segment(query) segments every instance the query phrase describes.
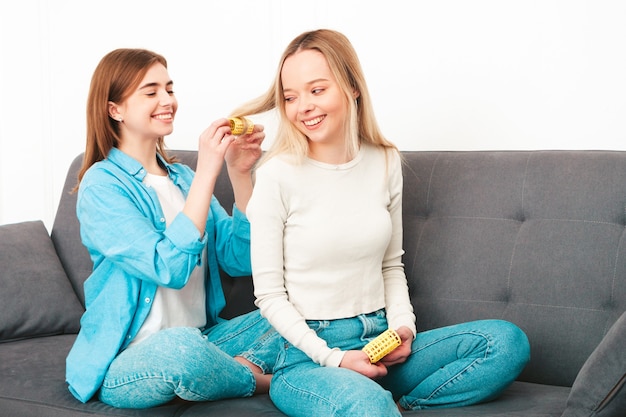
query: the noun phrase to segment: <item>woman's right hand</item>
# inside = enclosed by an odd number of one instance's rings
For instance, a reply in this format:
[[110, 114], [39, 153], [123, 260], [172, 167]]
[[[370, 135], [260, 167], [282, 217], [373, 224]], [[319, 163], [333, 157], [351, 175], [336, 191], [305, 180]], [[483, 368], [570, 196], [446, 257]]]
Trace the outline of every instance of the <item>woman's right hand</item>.
[[214, 181], [221, 171], [227, 149], [235, 139], [235, 136], [231, 134], [229, 122], [226, 118], [222, 118], [215, 121], [207, 128], [202, 132], [199, 138], [198, 151], [198, 158], [196, 170], [196, 175], [201, 175], [208, 174]]
[[366, 353], [360, 350], [350, 350], [345, 353], [339, 367], [346, 368], [355, 371], [371, 379], [376, 379], [387, 375], [387, 370], [386, 366], [379, 362], [375, 364], [371, 363]]
[[195, 175], [188, 194], [183, 211], [195, 225], [201, 236], [203, 236], [212, 196], [217, 179], [221, 171], [227, 149], [231, 145], [235, 138], [230, 132], [230, 126], [227, 119], [218, 119], [202, 132], [199, 139], [197, 164], [195, 171]]

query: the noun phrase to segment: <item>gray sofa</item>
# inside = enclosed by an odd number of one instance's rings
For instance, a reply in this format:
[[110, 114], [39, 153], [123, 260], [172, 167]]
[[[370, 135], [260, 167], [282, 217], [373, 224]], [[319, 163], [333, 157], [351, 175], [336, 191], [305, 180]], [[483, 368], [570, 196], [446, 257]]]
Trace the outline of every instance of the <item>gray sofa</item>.
[[[516, 323], [528, 334], [532, 359], [517, 381], [496, 401], [466, 408], [409, 412], [404, 415], [437, 416], [564, 416], [626, 416], [626, 228], [626, 152], [590, 151], [493, 152], [404, 152], [405, 164], [404, 219], [405, 265], [420, 330], [481, 318], [502, 318]], [[82, 285], [92, 266], [80, 241], [74, 194], [70, 194], [81, 160], [79, 155], [71, 166], [50, 236], [42, 222], [34, 221], [0, 226], [0, 416], [22, 417], [115, 416], [282, 416], [266, 396], [206, 403], [175, 403], [149, 410], [114, 409], [94, 400], [82, 405], [69, 394], [64, 381], [65, 358], [77, 333], [84, 300]], [[228, 304], [222, 315], [227, 317], [253, 309], [251, 279], [223, 277]], [[230, 208], [233, 202], [228, 180], [222, 176], [215, 192], [225, 207]], [[196, 153], [191, 151], [173, 151], [184, 162], [195, 167]]]

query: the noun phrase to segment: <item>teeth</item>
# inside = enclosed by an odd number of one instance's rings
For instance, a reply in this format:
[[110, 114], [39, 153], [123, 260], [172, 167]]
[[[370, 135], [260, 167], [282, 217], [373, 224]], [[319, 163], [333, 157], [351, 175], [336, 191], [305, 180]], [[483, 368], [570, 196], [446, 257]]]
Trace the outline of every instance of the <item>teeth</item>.
[[307, 126], [313, 126], [321, 122], [324, 118], [325, 117], [321, 116], [314, 119], [307, 121], [302, 122]]
[[163, 120], [168, 120], [172, 118], [172, 115], [170, 114], [161, 114], [154, 116], [156, 119]]

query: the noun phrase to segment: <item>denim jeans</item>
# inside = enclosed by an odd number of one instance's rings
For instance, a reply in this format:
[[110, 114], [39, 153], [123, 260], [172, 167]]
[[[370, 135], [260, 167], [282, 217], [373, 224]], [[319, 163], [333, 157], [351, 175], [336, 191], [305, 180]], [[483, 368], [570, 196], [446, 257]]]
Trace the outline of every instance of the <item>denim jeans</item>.
[[100, 400], [109, 405], [122, 408], [147, 408], [167, 403], [177, 396], [187, 401], [204, 401], [251, 396], [257, 384], [250, 369], [234, 360], [233, 356], [241, 356], [260, 367], [266, 373], [272, 373], [278, 352], [279, 336], [257, 310], [242, 316], [217, 324], [203, 333], [198, 328], [182, 327], [165, 329], [152, 335], [144, 341], [125, 350], [116, 357], [109, 368], [99, 393]]
[[[529, 359], [529, 344], [526, 336], [516, 325], [500, 320], [481, 320], [418, 333], [412, 345], [412, 353], [405, 363], [390, 367], [387, 377], [375, 381], [350, 370], [339, 368], [322, 367], [312, 362], [303, 352], [284, 341], [270, 390], [271, 399], [286, 415], [307, 417], [354, 416], [367, 417], [400, 416], [396, 402], [406, 409], [420, 409], [469, 405], [495, 398], [518, 376]], [[338, 347], [343, 350], [359, 349], [387, 328], [385, 314], [383, 310], [353, 318], [328, 321], [308, 321], [309, 326], [332, 347]]]

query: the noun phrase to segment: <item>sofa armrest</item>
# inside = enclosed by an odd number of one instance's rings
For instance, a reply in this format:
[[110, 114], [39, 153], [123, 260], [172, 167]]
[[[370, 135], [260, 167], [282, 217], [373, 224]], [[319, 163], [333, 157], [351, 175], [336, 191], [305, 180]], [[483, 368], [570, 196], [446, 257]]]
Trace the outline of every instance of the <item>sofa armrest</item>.
[[83, 309], [71, 285], [58, 257], [46, 228], [42, 221], [39, 220], [0, 225], [0, 343], [38, 337], [78, 332]]
[[625, 311], [609, 330], [605, 336], [583, 365], [574, 382], [567, 403], [567, 407], [561, 417], [581, 417], [585, 416], [604, 417], [623, 417], [626, 409], [626, 313]]

